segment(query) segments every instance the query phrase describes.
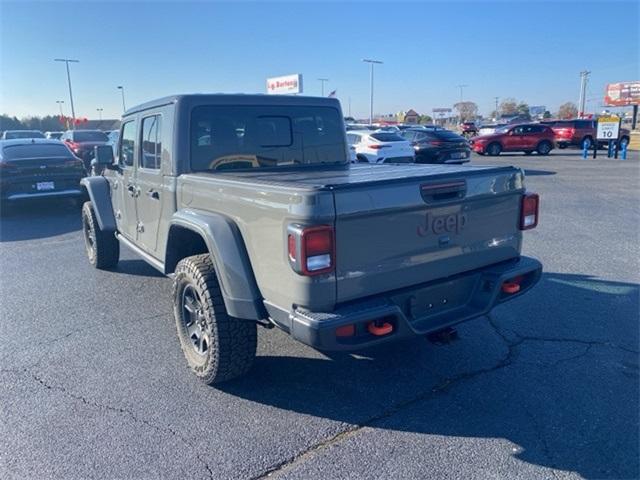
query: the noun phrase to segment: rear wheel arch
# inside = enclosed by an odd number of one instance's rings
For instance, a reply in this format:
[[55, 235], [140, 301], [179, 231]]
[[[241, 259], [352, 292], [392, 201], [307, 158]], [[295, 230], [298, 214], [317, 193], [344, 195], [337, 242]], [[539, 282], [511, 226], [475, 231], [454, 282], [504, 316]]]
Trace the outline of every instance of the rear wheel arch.
[[216, 271], [227, 311], [232, 317], [255, 320], [264, 320], [267, 315], [242, 236], [235, 223], [224, 215], [204, 212], [202, 216], [190, 212], [186, 214], [179, 211], [174, 216], [169, 231], [165, 256], [165, 274], [174, 273], [177, 265], [182, 259], [199, 254], [209, 254]]

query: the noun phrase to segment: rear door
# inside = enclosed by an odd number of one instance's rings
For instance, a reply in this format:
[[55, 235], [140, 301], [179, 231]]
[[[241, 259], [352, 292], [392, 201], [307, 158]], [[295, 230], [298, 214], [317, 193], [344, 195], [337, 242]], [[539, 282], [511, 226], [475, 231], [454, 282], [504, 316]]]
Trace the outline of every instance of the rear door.
[[528, 125], [522, 127], [523, 131], [522, 141], [522, 145], [523, 149], [528, 150], [535, 150], [541, 138], [541, 134], [544, 127], [539, 126], [535, 125]]
[[482, 267], [519, 256], [521, 237], [518, 224], [523, 179], [520, 170], [513, 168], [485, 169], [472, 172], [449, 166], [441, 169], [442, 174], [435, 176], [377, 183], [335, 190], [336, 222], [337, 295], [340, 302], [414, 285]]
[[162, 137], [162, 117], [159, 113], [141, 118], [141, 136], [138, 160], [137, 179], [136, 185], [139, 193], [136, 198], [136, 207], [138, 223], [137, 227], [138, 233], [138, 243], [148, 252], [154, 254], [157, 248], [157, 237], [162, 204], [163, 186], [161, 169]]

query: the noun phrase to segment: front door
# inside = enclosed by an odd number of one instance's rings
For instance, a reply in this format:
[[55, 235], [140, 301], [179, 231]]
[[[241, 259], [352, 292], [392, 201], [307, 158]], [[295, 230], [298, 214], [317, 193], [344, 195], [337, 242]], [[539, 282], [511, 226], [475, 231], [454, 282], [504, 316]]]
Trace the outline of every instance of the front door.
[[517, 151], [523, 149], [523, 131], [522, 127], [518, 126], [511, 129], [508, 134], [504, 136], [503, 143], [505, 151]]
[[141, 247], [152, 255], [156, 254], [158, 230], [163, 201], [163, 177], [161, 173], [162, 131], [162, 119], [160, 114], [144, 117], [141, 122], [141, 142], [139, 151], [137, 175], [137, 187], [139, 194], [136, 198], [138, 241]]
[[135, 160], [137, 124], [135, 120], [125, 122], [122, 126], [118, 152], [118, 164], [119, 168], [113, 177], [113, 200], [114, 212], [118, 231], [130, 240], [135, 241], [137, 237], [137, 228], [136, 199], [138, 192], [136, 185], [136, 171], [134, 159]]

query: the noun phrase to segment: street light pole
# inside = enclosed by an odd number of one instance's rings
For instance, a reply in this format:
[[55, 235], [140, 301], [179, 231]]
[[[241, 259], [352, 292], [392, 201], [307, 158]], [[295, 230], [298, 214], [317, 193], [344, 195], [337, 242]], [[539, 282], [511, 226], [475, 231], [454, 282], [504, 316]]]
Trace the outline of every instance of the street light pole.
[[499, 97], [495, 96], [497, 97], [494, 97], [495, 101], [495, 105], [496, 121], [499, 113], [498, 110], [498, 107]]
[[73, 99], [71, 81], [70, 76], [69, 63], [79, 63], [79, 60], [71, 59], [54, 59], [54, 61], [61, 62], [65, 62], [67, 75], [69, 92], [73, 123], [71, 128], [73, 129], [75, 125], [75, 112]]
[[383, 62], [378, 60], [368, 59], [363, 59], [362, 61], [370, 64], [370, 107], [369, 124], [373, 124], [373, 95], [374, 89], [373, 91], [374, 81], [374, 64], [383, 64]]
[[589, 76], [591, 72], [586, 70], [580, 72], [581, 81], [580, 88], [580, 92], [578, 110], [579, 108], [578, 118], [583, 118], [585, 109], [586, 97], [586, 87]]
[[324, 86], [325, 82], [327, 82], [330, 80], [327, 78], [318, 78], [318, 79], [321, 83], [321, 96], [324, 97]]
[[465, 84], [457, 85], [457, 86], [460, 90], [460, 101], [462, 104], [463, 100], [463, 89], [469, 86]]
[[124, 91], [124, 87], [122, 86], [117, 86], [117, 87], [121, 92], [122, 96], [123, 114], [126, 110], [125, 101]]
[[97, 108], [96, 110], [98, 111], [99, 115], [99, 120], [102, 120], [102, 114], [103, 108]]
[[63, 109], [62, 104], [64, 104], [64, 101], [60, 100], [56, 100], [56, 102], [59, 106], [60, 110], [60, 113], [61, 117], [64, 117]]

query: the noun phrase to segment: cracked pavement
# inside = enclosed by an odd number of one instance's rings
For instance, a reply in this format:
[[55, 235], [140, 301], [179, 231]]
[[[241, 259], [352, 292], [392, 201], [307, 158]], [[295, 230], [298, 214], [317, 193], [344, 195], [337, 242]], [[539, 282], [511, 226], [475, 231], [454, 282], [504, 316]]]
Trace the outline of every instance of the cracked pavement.
[[126, 250], [116, 272], [93, 271], [84, 257], [78, 209], [64, 202], [24, 206], [0, 218], [0, 479], [247, 478], [512, 478], [517, 479], [638, 478], [639, 376], [638, 366], [639, 232], [640, 162], [636, 153], [627, 161], [581, 159], [574, 151], [543, 158], [516, 156], [472, 159], [475, 163], [516, 164], [526, 169], [528, 188], [542, 194], [541, 225], [525, 235], [524, 253], [541, 259], [546, 269], [541, 283], [529, 294], [459, 327], [459, 341], [437, 347], [421, 338], [353, 354], [322, 354], [294, 341], [278, 330], [260, 330], [257, 365], [246, 379], [216, 389], [200, 384], [189, 374], [176, 339], [169, 298], [170, 282]]

